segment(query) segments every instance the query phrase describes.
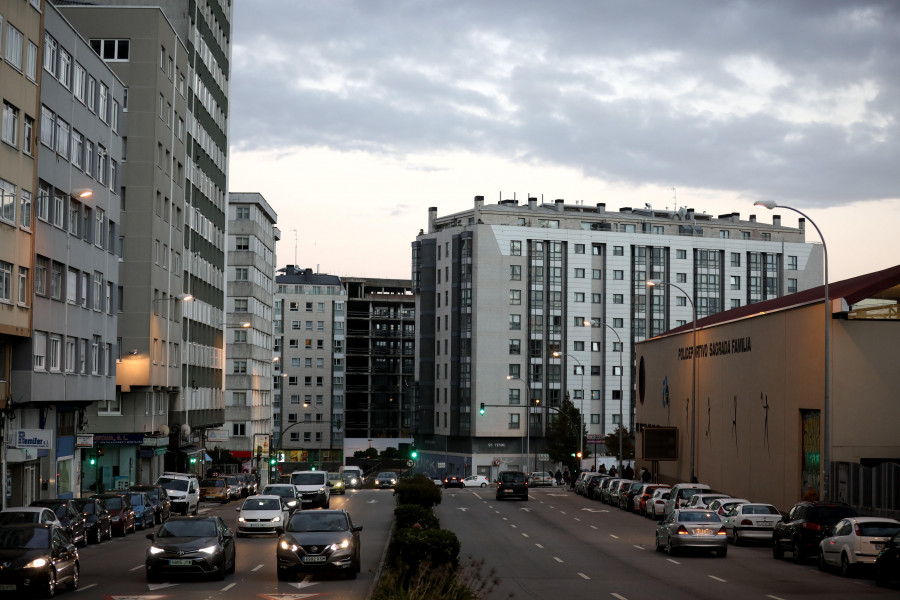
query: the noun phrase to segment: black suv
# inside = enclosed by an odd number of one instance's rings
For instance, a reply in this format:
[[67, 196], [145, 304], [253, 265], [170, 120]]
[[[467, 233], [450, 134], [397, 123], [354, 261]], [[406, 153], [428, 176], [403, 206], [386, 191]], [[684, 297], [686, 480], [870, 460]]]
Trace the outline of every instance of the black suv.
[[826, 536], [827, 531], [842, 519], [856, 516], [856, 511], [848, 504], [836, 502], [812, 502], [804, 501], [796, 504], [782, 520], [775, 525], [773, 533], [773, 556], [777, 559], [783, 558], [785, 550], [791, 552], [793, 560], [798, 563], [809, 557], [817, 555], [820, 541]]
[[503, 471], [499, 473], [497, 481], [498, 485], [496, 493], [496, 499], [499, 500], [509, 497], [517, 497], [526, 501], [529, 499], [528, 494], [528, 486], [526, 474], [521, 471]]

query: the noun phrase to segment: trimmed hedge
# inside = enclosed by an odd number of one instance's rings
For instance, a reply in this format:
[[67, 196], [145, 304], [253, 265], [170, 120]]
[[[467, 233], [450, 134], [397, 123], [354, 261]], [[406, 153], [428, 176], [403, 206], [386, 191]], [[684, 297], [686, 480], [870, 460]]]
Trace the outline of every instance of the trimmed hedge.
[[455, 570], [459, 563], [460, 543], [455, 533], [448, 530], [407, 528], [409, 529], [396, 529], [388, 551], [390, 564], [400, 568], [405, 567], [414, 569], [417, 565], [426, 564], [431, 568], [439, 568], [447, 566]]
[[394, 510], [395, 520], [395, 528], [400, 529], [411, 528], [417, 524], [423, 529], [438, 529], [440, 525], [438, 517], [434, 514], [433, 510], [416, 504], [401, 504]]
[[408, 479], [401, 479], [395, 488], [394, 492], [398, 505], [411, 504], [416, 504], [428, 508], [438, 505], [441, 501], [441, 489], [434, 484], [431, 480], [422, 475], [417, 475]]

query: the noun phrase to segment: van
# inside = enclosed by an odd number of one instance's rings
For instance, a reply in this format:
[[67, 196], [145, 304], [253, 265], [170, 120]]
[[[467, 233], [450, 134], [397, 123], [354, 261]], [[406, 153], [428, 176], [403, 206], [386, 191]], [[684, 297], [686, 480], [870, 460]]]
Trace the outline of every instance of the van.
[[198, 514], [200, 498], [200, 487], [198, 479], [193, 474], [165, 472], [157, 478], [156, 484], [165, 488], [171, 501], [171, 511], [186, 515], [190, 514], [194, 515]]
[[519, 498], [525, 501], [529, 500], [527, 478], [525, 473], [520, 471], [501, 471], [498, 476], [497, 483], [496, 500], [500, 500], [508, 497]]
[[328, 509], [330, 504], [330, 490], [327, 480], [327, 472], [323, 471], [296, 471], [291, 474], [291, 484], [295, 487], [297, 494], [301, 501], [301, 505], [306, 504]]
[[710, 490], [710, 486], [705, 484], [695, 483], [679, 483], [674, 485], [666, 502], [665, 511], [665, 517], [668, 517], [675, 509], [684, 507], [693, 495], [699, 493]]
[[[364, 481], [362, 468], [357, 466], [342, 466], [339, 471], [344, 481], [344, 485], [353, 489], [357, 489], [362, 487]], [[355, 477], [355, 483], [353, 480]], [[346, 475], [349, 477], [344, 477]]]

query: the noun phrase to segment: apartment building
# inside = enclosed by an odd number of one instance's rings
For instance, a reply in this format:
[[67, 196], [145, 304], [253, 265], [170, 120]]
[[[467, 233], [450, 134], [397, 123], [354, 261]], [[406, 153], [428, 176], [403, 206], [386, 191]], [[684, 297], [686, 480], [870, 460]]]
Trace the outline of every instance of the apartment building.
[[[621, 424], [631, 429], [634, 415], [633, 344], [693, 320], [695, 305], [697, 318], [821, 284], [822, 246], [805, 242], [805, 222], [801, 219], [797, 227], [783, 227], [777, 214], [770, 225], [735, 213], [715, 217], [689, 209], [622, 208], [617, 212], [607, 211], [604, 203], [591, 206], [579, 203], [502, 200], [492, 206], [476, 195], [473, 209], [439, 218], [435, 207], [428, 211], [428, 226], [412, 245], [413, 290], [416, 295], [417, 445], [421, 471], [492, 475], [498, 468], [548, 469], [543, 435], [566, 394], [582, 413], [591, 441], [613, 431]], [[652, 289], [645, 283], [652, 278], [667, 282]], [[596, 443], [589, 450], [604, 452]]]
[[[273, 428], [273, 345], [275, 246], [281, 234], [276, 226], [277, 214], [259, 193], [231, 193], [229, 198], [228, 315], [226, 329], [226, 384], [225, 425], [219, 432], [219, 439], [225, 439], [221, 446], [228, 449], [234, 457], [241, 459], [248, 470], [261, 467], [255, 459], [258, 453], [262, 459], [263, 446], [267, 449]], [[207, 446], [213, 447], [209, 435]]]

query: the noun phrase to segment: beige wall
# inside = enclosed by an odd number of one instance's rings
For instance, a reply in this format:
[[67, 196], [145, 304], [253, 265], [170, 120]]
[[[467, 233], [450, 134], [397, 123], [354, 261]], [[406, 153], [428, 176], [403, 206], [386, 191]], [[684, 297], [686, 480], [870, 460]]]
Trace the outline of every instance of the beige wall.
[[[698, 354], [695, 472], [701, 482], [730, 495], [772, 503], [785, 510], [798, 500], [802, 492], [801, 463], [801, 409], [822, 409], [824, 394], [824, 317], [821, 304], [754, 317], [697, 332], [698, 347], [723, 342], [750, 338], [750, 351], [715, 356]], [[832, 460], [858, 461], [862, 457], [900, 457], [900, 437], [896, 433], [896, 423], [900, 422], [900, 404], [896, 390], [900, 389], [900, 373], [890, 355], [900, 339], [900, 324], [893, 322], [833, 321]], [[671, 482], [690, 480], [690, 432], [688, 412], [691, 389], [691, 360], [678, 358], [678, 348], [691, 348], [691, 331], [684, 334], [650, 340], [636, 345], [637, 368], [644, 361], [645, 390], [638, 389], [637, 422], [641, 424], [679, 427], [679, 461], [660, 463], [660, 479]], [[671, 404], [664, 409], [661, 399], [662, 382], [667, 376]], [[643, 438], [637, 434], [638, 465], [641, 461]]]

